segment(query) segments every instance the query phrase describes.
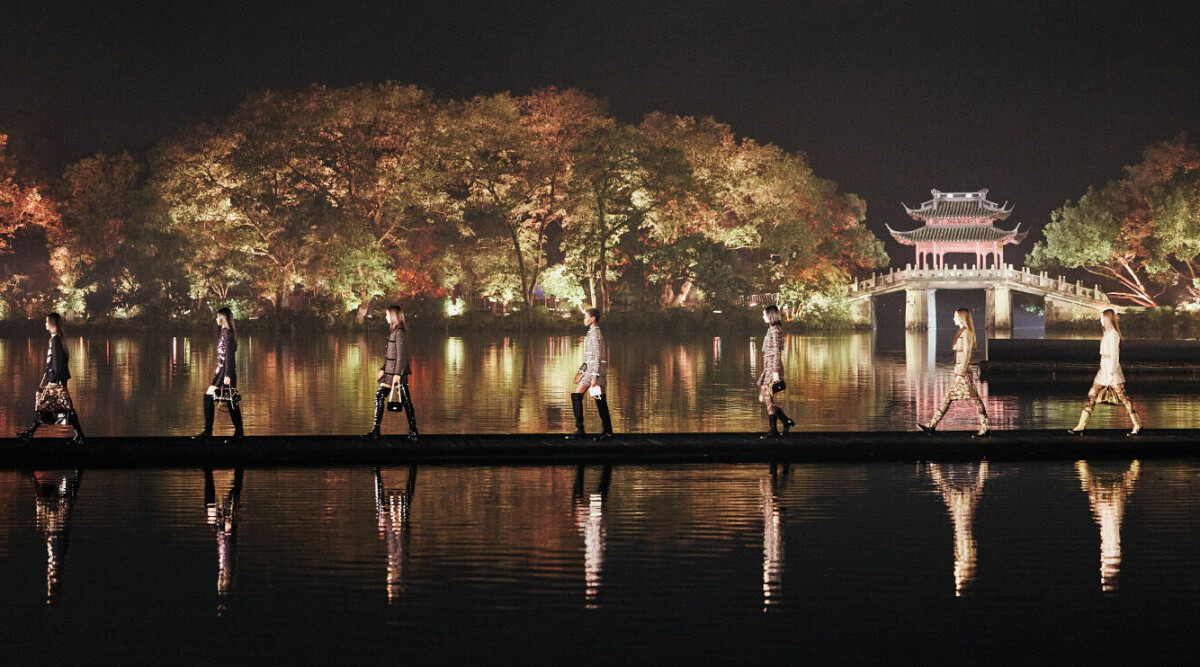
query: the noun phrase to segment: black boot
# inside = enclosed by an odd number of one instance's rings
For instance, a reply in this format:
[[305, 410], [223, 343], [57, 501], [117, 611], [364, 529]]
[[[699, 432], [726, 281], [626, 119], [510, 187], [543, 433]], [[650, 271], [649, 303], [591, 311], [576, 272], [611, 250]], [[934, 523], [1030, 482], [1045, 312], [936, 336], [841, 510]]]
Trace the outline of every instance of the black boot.
[[203, 405], [205, 424], [203, 432], [193, 437], [193, 440], [208, 440], [212, 438], [212, 432], [215, 413], [215, 403], [214, 398], [211, 394], [205, 393], [203, 400]]
[[25, 430], [17, 433], [17, 437], [22, 440], [29, 440], [33, 438], [34, 434], [41, 424], [40, 420], [36, 420]]
[[783, 426], [782, 434], [787, 435], [789, 432], [791, 427], [795, 426], [795, 422], [791, 419], [780, 409], [776, 407], [775, 415], [778, 421]]
[[778, 416], [773, 413], [768, 415], [769, 427], [769, 431], [759, 437], [762, 439], [777, 438], [781, 436], [777, 428]]
[[415, 411], [411, 400], [411, 396], [408, 388], [406, 384], [402, 384], [400, 388], [401, 399], [409, 425], [408, 440], [412, 442], [417, 441], [419, 435], [416, 423]]
[[229, 403], [230, 415], [234, 428], [234, 435], [225, 442], [229, 443], [234, 443], [241, 442], [244, 437], [243, 422], [240, 407], [240, 401], [235, 400]]
[[375, 406], [373, 428], [364, 435], [365, 438], [379, 438], [381, 434], [381, 424], [386, 405], [387, 389], [381, 388], [375, 393]]
[[575, 431], [566, 437], [569, 439], [576, 439], [585, 437], [583, 406], [584, 393], [572, 393], [571, 398], [572, 408], [575, 421]]
[[613, 434], [610, 414], [605, 393], [601, 393], [596, 399], [596, 403], [602, 426], [602, 433], [596, 437], [596, 440], [604, 440], [612, 438]]
[[70, 414], [70, 422], [74, 430], [74, 437], [69, 442], [70, 444], [81, 445], [85, 443], [85, 436], [77, 413], [73, 409]]

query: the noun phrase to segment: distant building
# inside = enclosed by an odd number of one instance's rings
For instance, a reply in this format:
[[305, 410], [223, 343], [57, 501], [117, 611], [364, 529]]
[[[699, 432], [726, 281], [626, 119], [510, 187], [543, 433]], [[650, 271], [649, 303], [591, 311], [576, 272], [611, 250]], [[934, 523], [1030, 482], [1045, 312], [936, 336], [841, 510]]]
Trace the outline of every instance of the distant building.
[[1004, 265], [1003, 247], [1008, 244], [1017, 244], [1025, 238], [1026, 232], [1019, 231], [1019, 225], [1011, 230], [1004, 230], [994, 226], [995, 221], [1007, 219], [1013, 210], [1009, 204], [999, 205], [986, 199], [987, 189], [971, 192], [943, 192], [931, 189], [933, 198], [917, 208], [904, 207], [912, 218], [923, 223], [922, 227], [909, 231], [898, 231], [887, 226], [894, 239], [905, 245], [916, 246], [916, 269], [944, 269], [944, 256], [949, 253], [965, 253], [975, 255], [975, 268], [1000, 267]]

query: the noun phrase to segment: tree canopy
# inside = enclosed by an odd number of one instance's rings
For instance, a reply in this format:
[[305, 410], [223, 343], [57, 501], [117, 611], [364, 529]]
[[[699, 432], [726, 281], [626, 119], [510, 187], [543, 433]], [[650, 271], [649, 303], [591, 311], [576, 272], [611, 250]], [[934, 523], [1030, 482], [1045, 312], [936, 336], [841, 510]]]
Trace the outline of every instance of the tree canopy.
[[25, 230], [42, 229], [51, 284], [45, 298], [73, 312], [100, 317], [163, 310], [177, 315], [231, 303], [244, 313], [303, 308], [331, 319], [366, 316], [382, 298], [486, 297], [527, 315], [544, 296], [609, 308], [721, 307], [751, 293], [785, 291], [793, 307], [887, 261], [882, 244], [862, 225], [866, 209], [861, 199], [814, 175], [803, 156], [740, 137], [718, 120], [653, 113], [634, 125], [610, 117], [603, 102], [578, 90], [547, 88], [521, 96], [506, 93], [445, 101], [418, 87], [391, 83], [256, 93], [225, 118], [185, 129], [152, 149], [143, 164], [128, 154], [97, 154], [68, 167], [53, 194], [20, 181], [0, 148], [0, 254]]

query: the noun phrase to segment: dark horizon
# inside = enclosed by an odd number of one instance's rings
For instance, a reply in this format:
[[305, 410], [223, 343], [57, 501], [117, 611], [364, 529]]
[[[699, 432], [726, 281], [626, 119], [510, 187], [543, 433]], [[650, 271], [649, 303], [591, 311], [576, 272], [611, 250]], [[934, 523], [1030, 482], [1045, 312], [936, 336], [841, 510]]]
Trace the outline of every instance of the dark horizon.
[[[0, 59], [0, 131], [10, 135], [10, 148], [33, 172], [50, 179], [68, 164], [96, 152], [143, 152], [189, 124], [220, 119], [253, 90], [394, 80], [429, 88], [440, 96], [458, 98], [509, 90], [519, 94], [544, 86], [575, 87], [607, 100], [616, 118], [633, 123], [650, 111], [715, 118], [732, 126], [736, 134], [805, 154], [817, 174], [866, 199], [870, 229], [886, 238], [884, 227], [913, 228], [900, 203], [915, 205], [929, 198], [930, 188], [951, 191], [989, 189], [989, 198], [1016, 204], [1006, 227], [1018, 223], [1034, 232], [1007, 260], [1019, 263], [1056, 207], [1120, 175], [1121, 167], [1138, 161], [1144, 147], [1181, 133], [1200, 134], [1200, 64], [1190, 57], [1200, 36], [1200, 9], [1113, 3], [1097, 9], [993, 2], [942, 9], [936, 3], [882, 12], [869, 4], [812, 2], [785, 8], [731, 7], [723, 3], [693, 3], [684, 8], [613, 3], [600, 7], [536, 2], [495, 8], [464, 2], [404, 7], [383, 2], [315, 9], [230, 5], [200, 9], [127, 4], [120, 9], [48, 7], [10, 9], [1, 16], [9, 31]], [[886, 239], [894, 266], [910, 261], [911, 250]]]

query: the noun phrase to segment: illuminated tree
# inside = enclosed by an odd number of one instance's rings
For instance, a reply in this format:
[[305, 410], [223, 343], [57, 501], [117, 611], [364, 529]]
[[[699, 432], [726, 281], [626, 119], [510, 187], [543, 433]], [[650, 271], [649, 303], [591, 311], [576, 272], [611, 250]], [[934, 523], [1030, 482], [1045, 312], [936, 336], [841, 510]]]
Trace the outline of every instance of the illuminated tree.
[[1100, 189], [1091, 188], [1075, 203], [1068, 202], [1052, 213], [1051, 222], [1044, 228], [1045, 241], [1037, 243], [1026, 262], [1034, 268], [1060, 267], [1085, 271], [1117, 286], [1109, 295], [1142, 306], [1156, 306], [1162, 294], [1182, 280], [1185, 291], [1195, 298], [1197, 294], [1197, 254], [1200, 250], [1200, 223], [1197, 219], [1197, 182], [1200, 153], [1181, 136], [1173, 140], [1153, 145], [1146, 150], [1141, 163], [1126, 167], [1124, 177], [1110, 182]]
[[30, 316], [52, 302], [57, 291], [57, 282], [49, 263], [47, 238], [61, 223], [58, 208], [42, 189], [19, 176], [16, 167], [6, 151], [7, 135], [0, 134], [0, 275], [5, 276], [0, 282], [0, 315], [5, 316], [15, 312]]

